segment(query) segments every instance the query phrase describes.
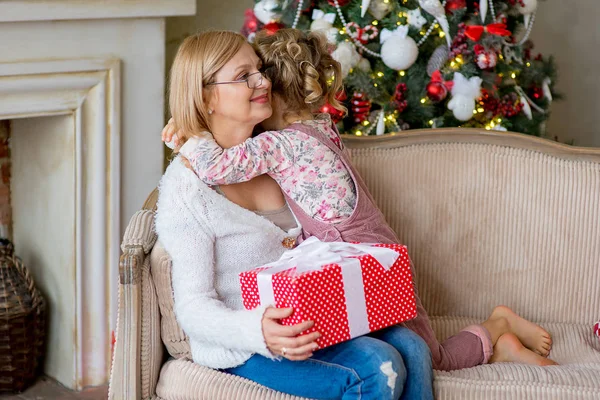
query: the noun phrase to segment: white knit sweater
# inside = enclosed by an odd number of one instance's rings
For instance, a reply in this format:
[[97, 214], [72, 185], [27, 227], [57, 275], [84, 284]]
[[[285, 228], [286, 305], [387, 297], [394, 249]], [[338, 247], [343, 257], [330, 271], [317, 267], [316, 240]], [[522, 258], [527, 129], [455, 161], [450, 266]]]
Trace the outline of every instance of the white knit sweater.
[[175, 305], [175, 314], [180, 325], [189, 337], [193, 359], [196, 363], [213, 368], [229, 368], [242, 364], [255, 353], [272, 358], [273, 354], [267, 349], [262, 332], [261, 321], [264, 309], [245, 310], [242, 303], [238, 273], [278, 259], [285, 250], [281, 241], [286, 237], [299, 235], [299, 227], [286, 233], [266, 219], [233, 203], [200, 181], [193, 172], [184, 166], [180, 159], [176, 158], [168, 168], [160, 183], [156, 227], [159, 239], [171, 257], [173, 262], [172, 277]]

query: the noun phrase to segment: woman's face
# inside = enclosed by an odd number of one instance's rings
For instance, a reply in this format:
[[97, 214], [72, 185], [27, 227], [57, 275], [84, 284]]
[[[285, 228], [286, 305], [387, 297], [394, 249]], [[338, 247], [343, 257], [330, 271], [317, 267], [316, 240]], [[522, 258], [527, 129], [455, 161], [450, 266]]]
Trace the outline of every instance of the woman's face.
[[[261, 84], [253, 88], [249, 88], [246, 82], [212, 85], [212, 92], [210, 96], [209, 107], [213, 112], [211, 121], [215, 128], [220, 125], [225, 124], [230, 126], [240, 124], [254, 126], [272, 115], [271, 100], [271, 85], [268, 79], [263, 78]], [[244, 44], [235, 56], [230, 60], [217, 72], [214, 81], [219, 82], [238, 81], [246, 78], [251, 74], [257, 73], [261, 67], [261, 61], [249, 44]], [[260, 77], [260, 73], [253, 76], [249, 83], [254, 83], [253, 79]]]

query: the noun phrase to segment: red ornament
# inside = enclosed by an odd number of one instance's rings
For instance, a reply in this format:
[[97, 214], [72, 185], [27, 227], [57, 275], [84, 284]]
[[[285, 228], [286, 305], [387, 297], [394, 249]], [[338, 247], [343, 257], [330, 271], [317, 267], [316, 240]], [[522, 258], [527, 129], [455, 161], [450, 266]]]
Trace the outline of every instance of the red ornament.
[[251, 33], [255, 33], [258, 29], [260, 23], [256, 17], [254, 13], [253, 9], [247, 9], [245, 12], [245, 17], [244, 24], [241, 30], [241, 32], [244, 36], [248, 37]]
[[539, 87], [532, 87], [530, 90], [531, 95], [534, 99], [539, 100], [543, 98], [544, 96], [543, 90]]
[[440, 82], [431, 82], [427, 84], [426, 89], [428, 98], [435, 102], [439, 102], [443, 100], [447, 97], [448, 91], [444, 84]]
[[[330, 114], [332, 121], [336, 123], [340, 122], [344, 117], [343, 112], [338, 110], [328, 103], [327, 103], [320, 108], [321, 113], [326, 113]], [[344, 102], [347, 98], [346, 92], [342, 90], [336, 95], [336, 99], [341, 102]]]
[[451, 14], [455, 11], [457, 10], [466, 8], [467, 6], [466, 0], [448, 0], [445, 7], [446, 12]]
[[[342, 7], [346, 5], [351, 1], [349, 0], [338, 0], [338, 3], [340, 7]], [[328, 0], [328, 2], [331, 6], [335, 6], [335, 1], [333, 0]]]
[[263, 29], [266, 30], [269, 35], [273, 34], [279, 30], [285, 28], [285, 27], [286, 26], [279, 22], [274, 21], [268, 23], [263, 26]]
[[351, 110], [354, 118], [354, 122], [357, 124], [361, 123], [368, 118], [371, 108], [371, 101], [367, 97], [365, 93], [361, 92], [354, 92], [353, 96], [351, 100]]

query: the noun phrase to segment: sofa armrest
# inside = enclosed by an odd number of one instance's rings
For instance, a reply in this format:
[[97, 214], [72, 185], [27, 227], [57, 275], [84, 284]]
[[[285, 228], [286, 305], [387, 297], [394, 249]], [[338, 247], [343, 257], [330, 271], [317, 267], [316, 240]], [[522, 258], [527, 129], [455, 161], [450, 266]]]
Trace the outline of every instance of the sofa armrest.
[[116, 340], [114, 354], [108, 398], [111, 400], [126, 399], [136, 400], [141, 399], [141, 375], [140, 371], [141, 365], [141, 270], [145, 254], [142, 246], [131, 246], [125, 247], [120, 259], [119, 270], [120, 281], [119, 286], [119, 297]]

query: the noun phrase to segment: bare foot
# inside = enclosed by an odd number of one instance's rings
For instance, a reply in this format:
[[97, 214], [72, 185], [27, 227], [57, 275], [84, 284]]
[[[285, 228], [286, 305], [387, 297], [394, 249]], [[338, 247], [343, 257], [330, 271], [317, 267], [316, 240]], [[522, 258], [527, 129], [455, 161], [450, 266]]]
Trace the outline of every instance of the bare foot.
[[544, 366], [558, 365], [557, 363], [547, 358], [543, 357], [524, 347], [517, 336], [512, 333], [504, 333], [498, 340], [494, 348], [494, 352], [489, 362], [491, 363], [500, 362], [513, 362], [533, 365]]
[[489, 319], [504, 318], [508, 321], [510, 328], [510, 332], [514, 333], [525, 347], [544, 357], [549, 355], [552, 345], [552, 339], [550, 334], [541, 327], [521, 317], [515, 313], [509, 308], [505, 306], [496, 306]]

